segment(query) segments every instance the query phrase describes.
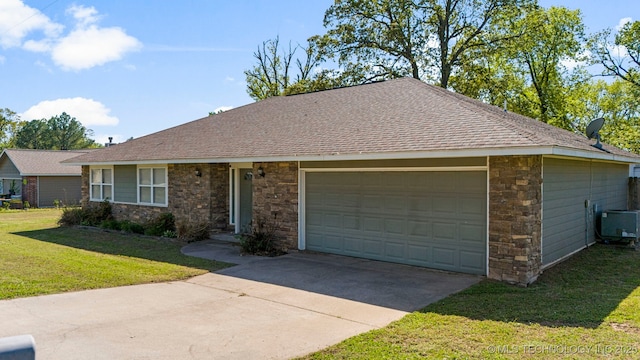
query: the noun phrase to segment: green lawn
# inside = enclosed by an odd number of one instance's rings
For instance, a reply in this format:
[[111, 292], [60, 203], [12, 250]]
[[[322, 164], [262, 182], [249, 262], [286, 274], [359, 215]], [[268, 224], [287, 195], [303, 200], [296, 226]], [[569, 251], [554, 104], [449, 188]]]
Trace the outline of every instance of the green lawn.
[[186, 279], [190, 277], [223, 268], [230, 265], [223, 263], [186, 256], [180, 253], [180, 244], [166, 239], [111, 232], [93, 229], [58, 227], [57, 222], [62, 212], [54, 209], [33, 209], [26, 211], [18, 210], [0, 211], [0, 299], [6, 299], [89, 289]]
[[595, 245], [567, 261], [547, 270], [531, 287], [523, 288], [486, 280], [466, 290], [435, 303], [418, 312], [414, 312], [382, 329], [369, 332], [349, 339], [339, 344], [305, 357], [312, 359], [414, 359], [422, 358], [443, 359], [536, 359], [560, 358], [581, 359], [640, 359], [640, 251], [615, 246]]

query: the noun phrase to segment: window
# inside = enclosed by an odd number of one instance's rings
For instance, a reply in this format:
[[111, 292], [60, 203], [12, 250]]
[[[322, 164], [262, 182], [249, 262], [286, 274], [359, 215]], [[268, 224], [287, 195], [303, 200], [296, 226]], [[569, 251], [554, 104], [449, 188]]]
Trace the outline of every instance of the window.
[[113, 199], [112, 190], [112, 168], [92, 168], [90, 172], [90, 199], [96, 201], [111, 200]]
[[166, 168], [162, 167], [159, 168], [155, 167], [138, 168], [138, 202], [147, 204], [166, 205], [167, 203], [167, 191]]

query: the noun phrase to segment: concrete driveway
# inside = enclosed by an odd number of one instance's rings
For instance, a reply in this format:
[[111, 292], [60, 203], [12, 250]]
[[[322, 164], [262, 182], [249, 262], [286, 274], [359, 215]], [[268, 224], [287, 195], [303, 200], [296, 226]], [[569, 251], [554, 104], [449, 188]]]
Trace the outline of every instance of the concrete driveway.
[[401, 265], [322, 254], [295, 253], [275, 258], [239, 256], [238, 248], [226, 243], [207, 241], [186, 246], [183, 250], [186, 254], [236, 263], [240, 265], [183, 281], [122, 287], [0, 301], [0, 337], [32, 333], [36, 341], [36, 356], [41, 359], [232, 359], [265, 358], [283, 359], [303, 355], [326, 347], [363, 332], [382, 327], [410, 312], [478, 282], [482, 277], [441, 272]]

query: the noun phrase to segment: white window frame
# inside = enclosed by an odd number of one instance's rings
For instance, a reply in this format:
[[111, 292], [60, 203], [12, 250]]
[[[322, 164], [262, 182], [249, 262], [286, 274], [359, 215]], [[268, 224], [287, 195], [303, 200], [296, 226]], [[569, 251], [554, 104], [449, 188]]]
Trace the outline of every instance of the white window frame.
[[[164, 207], [168, 207], [168, 167], [165, 165], [138, 165], [136, 171], [136, 179], [137, 203], [143, 205]], [[140, 169], [151, 169], [151, 185], [144, 185], [140, 184]], [[164, 169], [164, 178], [162, 184], [164, 185], [154, 185], [154, 169]], [[158, 203], [154, 202], [154, 188], [164, 188], [164, 203]], [[140, 194], [141, 188], [151, 188], [151, 202], [142, 202], [140, 198]]]
[[[89, 172], [89, 183], [90, 201], [98, 202], [106, 200], [113, 203], [114, 180], [114, 171], [113, 166], [91, 166]], [[110, 170], [110, 183], [105, 183], [104, 181], [97, 183], [93, 181], [93, 170], [101, 170], [101, 176], [104, 180], [104, 175], [103, 170]], [[96, 197], [93, 191], [93, 187], [97, 185], [100, 186], [100, 197]], [[110, 186], [111, 190], [109, 194], [104, 194], [104, 189], [105, 185]]]

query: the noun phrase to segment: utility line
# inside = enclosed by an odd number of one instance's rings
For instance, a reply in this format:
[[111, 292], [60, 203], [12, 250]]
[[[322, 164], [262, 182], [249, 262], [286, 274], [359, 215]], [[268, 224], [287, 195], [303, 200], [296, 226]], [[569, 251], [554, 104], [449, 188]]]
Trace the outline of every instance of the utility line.
[[4, 35], [10, 31], [11, 30], [21, 25], [26, 22], [30, 19], [35, 16], [39, 13], [43, 13], [44, 11], [45, 10], [60, 0], [55, 0], [50, 3], [41, 9], [36, 9], [40, 12], [36, 12], [30, 16], [16, 24], [10, 27], [0, 34], [0, 36]]

